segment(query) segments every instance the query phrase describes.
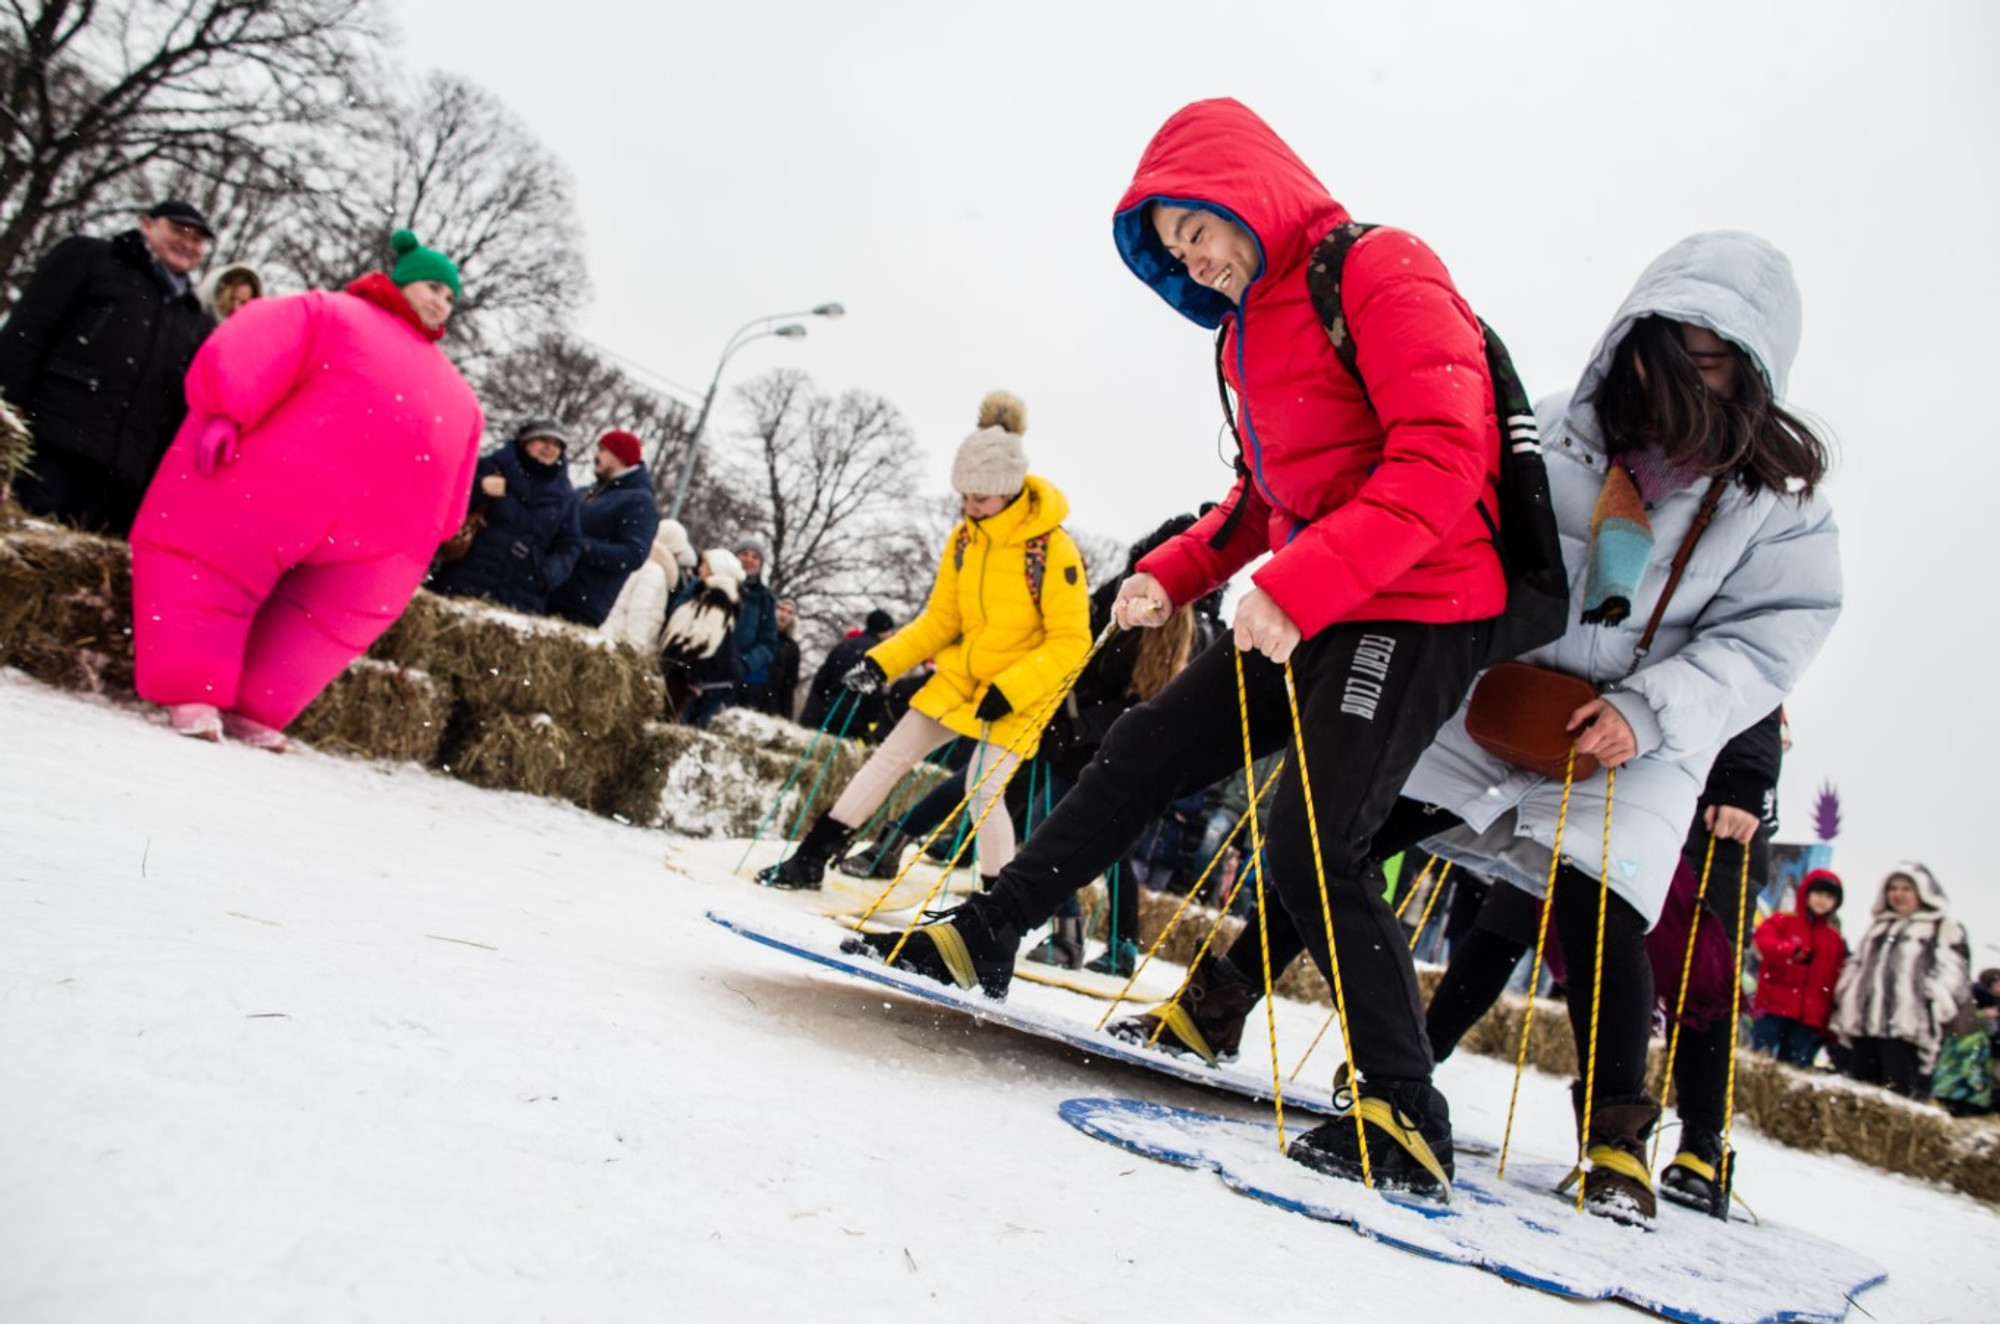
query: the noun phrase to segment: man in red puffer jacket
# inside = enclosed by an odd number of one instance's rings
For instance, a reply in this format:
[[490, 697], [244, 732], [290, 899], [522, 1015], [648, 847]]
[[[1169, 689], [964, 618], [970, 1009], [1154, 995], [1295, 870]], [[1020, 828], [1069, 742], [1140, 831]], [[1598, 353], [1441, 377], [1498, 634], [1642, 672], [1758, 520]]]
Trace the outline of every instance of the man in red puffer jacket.
[[1848, 950], [1833, 918], [1845, 895], [1840, 878], [1829, 870], [1813, 870], [1806, 874], [1797, 889], [1795, 911], [1775, 913], [1758, 926], [1753, 938], [1761, 960], [1753, 1007], [1756, 1017], [1751, 1038], [1752, 1047], [1798, 1067], [1810, 1067], [1824, 1039], [1833, 1009], [1835, 987]]

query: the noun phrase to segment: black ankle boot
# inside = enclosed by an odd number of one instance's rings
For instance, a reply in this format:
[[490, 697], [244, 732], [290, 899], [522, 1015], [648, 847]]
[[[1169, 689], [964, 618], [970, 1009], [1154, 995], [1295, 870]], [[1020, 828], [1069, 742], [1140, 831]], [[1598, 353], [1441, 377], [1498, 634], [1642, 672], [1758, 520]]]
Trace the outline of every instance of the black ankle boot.
[[854, 878], [887, 881], [895, 878], [900, 870], [904, 852], [916, 839], [897, 828], [890, 828], [877, 842], [864, 844], [838, 861], [835, 867], [841, 873]]
[[1660, 1172], [1657, 1194], [1678, 1204], [1699, 1210], [1717, 1218], [1727, 1218], [1736, 1160], [1735, 1151], [1728, 1151], [1726, 1163], [1722, 1138], [1719, 1132], [1683, 1120], [1680, 1148], [1674, 1159]]
[[1075, 970], [1082, 968], [1084, 963], [1084, 942], [1081, 916], [1059, 916], [1054, 920], [1049, 936], [1026, 954], [1026, 959], [1037, 963]]
[[996, 1001], [1005, 998], [1010, 985], [1020, 938], [1020, 929], [991, 896], [981, 893], [909, 933], [906, 941], [900, 932], [861, 934], [843, 940], [840, 949], [851, 954], [871, 954], [884, 961], [901, 944], [894, 966], [940, 983], [968, 989], [977, 986]]
[[1235, 1060], [1248, 1014], [1263, 994], [1226, 957], [1211, 954], [1196, 965], [1176, 1001], [1159, 1005], [1140, 1016], [1111, 1024], [1109, 1032], [1120, 1039], [1178, 1054], [1192, 1053], [1213, 1064]]
[[759, 872], [755, 877], [762, 885], [789, 890], [820, 890], [826, 866], [853, 836], [854, 829], [838, 823], [828, 815], [822, 815], [802, 839], [791, 857]]
[[[1362, 1135], [1365, 1131], [1368, 1161], [1366, 1175], [1375, 1188], [1449, 1197], [1450, 1182], [1455, 1170], [1448, 1102], [1428, 1081], [1363, 1081], [1356, 1106], [1362, 1122], [1358, 1128], [1354, 1112], [1328, 1119], [1296, 1139], [1287, 1150], [1289, 1158], [1321, 1172], [1359, 1182], [1364, 1176], [1361, 1151]], [[1343, 1085], [1336, 1077], [1336, 1093]]]
[[1104, 953], [1086, 963], [1085, 968], [1093, 972], [1127, 979], [1134, 973], [1139, 957], [1138, 947], [1134, 942], [1121, 938], [1107, 947]]

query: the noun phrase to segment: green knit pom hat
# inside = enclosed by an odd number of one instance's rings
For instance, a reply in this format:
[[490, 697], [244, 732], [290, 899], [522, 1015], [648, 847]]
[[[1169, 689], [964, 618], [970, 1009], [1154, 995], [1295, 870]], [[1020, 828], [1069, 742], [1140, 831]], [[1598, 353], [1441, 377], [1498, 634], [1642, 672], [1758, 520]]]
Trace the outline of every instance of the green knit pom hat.
[[456, 297], [462, 293], [458, 267], [441, 252], [423, 246], [413, 232], [407, 229], [398, 229], [392, 235], [390, 244], [399, 257], [390, 274], [393, 282], [400, 287], [422, 279], [448, 285]]

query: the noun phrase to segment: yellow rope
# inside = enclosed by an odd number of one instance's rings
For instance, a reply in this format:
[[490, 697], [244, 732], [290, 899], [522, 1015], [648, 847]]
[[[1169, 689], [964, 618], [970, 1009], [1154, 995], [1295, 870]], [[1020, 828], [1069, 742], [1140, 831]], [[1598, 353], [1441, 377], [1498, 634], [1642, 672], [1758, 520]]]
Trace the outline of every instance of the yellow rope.
[[1448, 861], [1440, 871], [1433, 885], [1425, 906], [1409, 941], [1409, 949], [1413, 954], [1428, 923], [1439, 898], [1443, 893], [1452, 865]]
[[[1726, 1088], [1720, 1169], [1722, 1190], [1729, 1190], [1733, 1163], [1729, 1142], [1733, 1121], [1733, 1106], [1740, 1024], [1740, 1005], [1744, 956], [1744, 941], [1748, 908], [1748, 886], [1750, 871], [1750, 843], [1742, 843], [1742, 861], [1739, 882], [1738, 912], [1735, 937], [1734, 977], [1729, 996], [1730, 1046]], [[1727, 1218], [1728, 1210], [1726, 1201], [1719, 1217]]]
[[[1255, 811], [1272, 789], [1283, 766], [1282, 758], [1274, 767], [1209, 861], [1194, 885], [1181, 899], [1159, 934], [1148, 947], [1096, 1028], [1102, 1030], [1144, 972], [1205, 886]], [[1187, 967], [1191, 975], [1200, 953], [1206, 951], [1222, 921], [1227, 916], [1247, 874], [1247, 869], [1233, 880], [1201, 945], [1196, 960]], [[1187, 985], [1185, 976], [1167, 1006], [1177, 1006]], [[1148, 1046], [1157, 1040], [1157, 1026]]]
[[[1712, 832], [1709, 838], [1690, 922], [1687, 942], [1666, 1055], [1664, 1059], [1660, 1089], [1661, 1105], [1664, 1109], [1672, 1099], [1673, 1068], [1677, 1058], [1677, 1051], [1699, 926], [1701, 911], [1713, 864], [1717, 840]], [[1656, 1127], [1650, 1159], [1651, 1164], [1657, 1164], [1662, 1135]]]
[[1554, 889], [1560, 864], [1562, 843], [1570, 797], [1574, 779], [1575, 753], [1573, 745], [1566, 759], [1565, 772], [1543, 901], [1538, 920], [1537, 934], [1526, 1005], [1524, 1011], [1515, 1071], [1511, 1088], [1508, 1111], [1495, 1177], [1504, 1180], [1520, 1085], [1524, 1072], [1536, 995], [1539, 985]]
[[[1278, 1149], [1282, 1154], [1285, 1150], [1283, 1084], [1279, 1077], [1275, 1021], [1275, 1002], [1271, 990], [1272, 979], [1266, 906], [1267, 898], [1264, 887], [1263, 844], [1261, 826], [1253, 815], [1251, 823], [1258, 925], [1263, 969], [1264, 996], [1272, 1073]], [[1245, 763], [1246, 793], [1255, 791], [1254, 753], [1249, 720], [1247, 694], [1241, 648], [1234, 650], [1235, 675], [1239, 702], [1239, 714]], [[1301, 777], [1306, 771], [1303, 746], [1298, 749]]]
[[[1605, 816], [1600, 873], [1595, 959], [1593, 969], [1591, 1014], [1578, 1151], [1583, 1158], [1579, 1166], [1587, 1172], [1592, 1163], [1588, 1138], [1591, 1120], [1594, 1114], [1594, 1090], [1604, 962], [1604, 936], [1610, 895], [1609, 884], [1610, 841], [1615, 768], [1606, 768]], [[1580, 1214], [1585, 1208], [1585, 1182], [1578, 1182], [1576, 1205]]]
[[1335, 1010], [1340, 1019], [1344, 1060], [1349, 1066], [1349, 1084], [1357, 1101], [1353, 1113], [1365, 1187], [1372, 1189], [1372, 1172], [1361, 1107], [1357, 1106], [1364, 1077], [1354, 1062], [1341, 973], [1332, 921], [1326, 874], [1318, 831], [1293, 670], [1288, 659], [1284, 673], [1295, 746], [1298, 751], [1299, 771], [1319, 893], [1335, 1001]]
[[[1081, 659], [1039, 705], [1032, 720], [1024, 725], [1004, 752], [1013, 757], [1009, 760], [997, 760], [987, 767], [960, 802], [960, 810], [973, 802], [984, 785], [1005, 762], [1006, 771], [988, 802], [959, 843], [938, 878], [920, 902], [884, 962], [893, 966], [911, 935], [922, 924], [924, 914], [943, 887], [993, 808], [1002, 802], [1007, 784], [1022, 764], [1022, 751], [1036, 740], [1078, 678], [1118, 628], [1115, 621], [1107, 624]], [[937, 826], [855, 923], [857, 930], [883, 905], [926, 852], [930, 844], [952, 819], [948, 818]]]

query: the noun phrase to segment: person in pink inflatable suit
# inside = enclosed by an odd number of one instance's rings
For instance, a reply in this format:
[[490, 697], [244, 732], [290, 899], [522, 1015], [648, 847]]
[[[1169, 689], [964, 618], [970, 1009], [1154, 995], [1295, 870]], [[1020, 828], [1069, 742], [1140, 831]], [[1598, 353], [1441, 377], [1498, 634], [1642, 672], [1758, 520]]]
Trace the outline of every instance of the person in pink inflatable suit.
[[131, 538], [137, 690], [142, 697], [167, 707], [177, 733], [283, 750], [283, 729], [405, 610], [436, 551], [463, 521], [484, 421], [474, 392], [437, 346], [461, 286], [452, 260], [400, 229], [391, 240], [398, 259], [389, 273], [369, 272], [346, 288], [252, 302], [209, 337], [187, 373], [189, 411], [145, 497]]

